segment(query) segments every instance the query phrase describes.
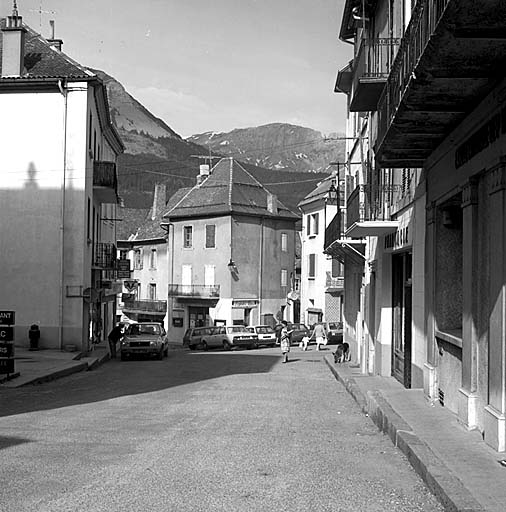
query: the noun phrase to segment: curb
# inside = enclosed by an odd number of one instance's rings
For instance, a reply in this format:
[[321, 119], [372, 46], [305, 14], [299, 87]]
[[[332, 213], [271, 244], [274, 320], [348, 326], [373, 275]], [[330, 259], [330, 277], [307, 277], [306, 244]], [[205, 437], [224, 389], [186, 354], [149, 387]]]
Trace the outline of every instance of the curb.
[[87, 369], [88, 365], [86, 362], [84, 362], [70, 367], [55, 371], [49, 374], [43, 376], [37, 377], [20, 385], [19, 387], [25, 387], [23, 386], [38, 384], [58, 379]]
[[439, 457], [434, 454], [428, 445], [415, 435], [409, 425], [392, 407], [384, 397], [380, 391], [370, 391], [365, 396], [353, 377], [344, 377], [340, 374], [330, 356], [325, 356], [324, 360], [335, 378], [343, 384], [345, 388], [355, 400], [362, 410], [377, 426], [381, 431], [388, 435], [392, 442], [406, 457], [411, 465], [431, 491], [448, 511], [457, 512], [479, 512], [485, 510], [471, 494], [459, 479], [449, 470]]

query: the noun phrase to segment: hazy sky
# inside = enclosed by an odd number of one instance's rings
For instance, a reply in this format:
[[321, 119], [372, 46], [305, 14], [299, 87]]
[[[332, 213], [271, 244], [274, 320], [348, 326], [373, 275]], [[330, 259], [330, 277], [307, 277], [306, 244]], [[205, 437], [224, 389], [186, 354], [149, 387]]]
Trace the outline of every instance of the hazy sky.
[[[338, 40], [340, 18], [344, 0], [41, 0], [17, 0], [19, 11], [26, 23], [49, 38], [49, 19], [55, 19], [56, 37], [64, 40], [63, 51], [83, 65], [101, 69], [121, 82], [130, 93], [177, 132], [184, 136], [205, 131], [228, 131], [234, 128], [253, 126], [274, 122], [286, 122], [306, 126], [327, 133], [345, 130], [345, 95], [333, 93], [337, 70], [345, 65], [351, 57], [351, 47]], [[12, 7], [12, 0], [0, 0], [0, 15], [7, 15]], [[43, 14], [41, 27], [39, 14], [40, 4], [43, 11], [55, 11], [50, 14]]]

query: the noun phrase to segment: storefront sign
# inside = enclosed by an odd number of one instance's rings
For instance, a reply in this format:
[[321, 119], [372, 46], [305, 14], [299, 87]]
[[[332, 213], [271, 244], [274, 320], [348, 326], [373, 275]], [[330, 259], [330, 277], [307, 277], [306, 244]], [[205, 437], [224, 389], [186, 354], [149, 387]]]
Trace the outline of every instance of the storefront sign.
[[258, 300], [254, 299], [250, 299], [252, 300], [233, 300], [232, 303], [232, 307], [235, 308], [244, 308], [246, 309], [253, 308], [257, 307], [258, 303]]
[[0, 359], [0, 374], [10, 374], [14, 373], [14, 358], [7, 358], [3, 359]]
[[14, 344], [12, 343], [0, 343], [0, 358], [10, 358], [14, 357]]
[[15, 323], [15, 312], [13, 311], [0, 311], [0, 325], [14, 325]]
[[455, 153], [455, 168], [457, 169], [465, 164], [496, 141], [498, 140], [500, 136], [506, 134], [506, 106], [500, 112], [496, 114], [459, 146]]

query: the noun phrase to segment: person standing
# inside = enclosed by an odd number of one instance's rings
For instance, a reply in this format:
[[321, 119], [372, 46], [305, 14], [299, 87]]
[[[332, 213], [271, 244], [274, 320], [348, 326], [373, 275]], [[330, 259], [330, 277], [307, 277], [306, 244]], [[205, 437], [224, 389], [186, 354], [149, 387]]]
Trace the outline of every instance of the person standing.
[[118, 342], [123, 336], [123, 330], [122, 326], [118, 323], [111, 331], [108, 336], [109, 345], [110, 351], [110, 355], [111, 359], [116, 358], [116, 346]]
[[288, 331], [287, 325], [287, 321], [283, 320], [281, 323], [283, 327], [282, 327], [280, 335], [280, 345], [281, 351], [284, 357], [283, 363], [288, 363], [288, 354], [290, 351], [290, 333], [293, 331]]
[[311, 337], [315, 336], [316, 346], [316, 350], [319, 351], [320, 349], [320, 345], [326, 345], [327, 343], [326, 335], [324, 326], [320, 323], [316, 323], [314, 327]]

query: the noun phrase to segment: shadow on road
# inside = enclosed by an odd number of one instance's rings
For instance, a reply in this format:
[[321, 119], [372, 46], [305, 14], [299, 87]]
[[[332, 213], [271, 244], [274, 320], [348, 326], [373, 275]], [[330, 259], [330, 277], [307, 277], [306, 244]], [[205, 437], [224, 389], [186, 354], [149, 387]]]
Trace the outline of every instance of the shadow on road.
[[31, 440], [23, 438], [13, 437], [4, 436], [0, 436], [0, 450], [13, 446], [30, 442], [32, 442]]
[[160, 361], [138, 359], [125, 361], [113, 360], [90, 372], [83, 372], [48, 383], [14, 389], [0, 389], [0, 417], [103, 401], [120, 397], [145, 394], [233, 375], [261, 373], [268, 373], [280, 359], [278, 352], [256, 354], [250, 351], [212, 352], [171, 352], [168, 358]]

